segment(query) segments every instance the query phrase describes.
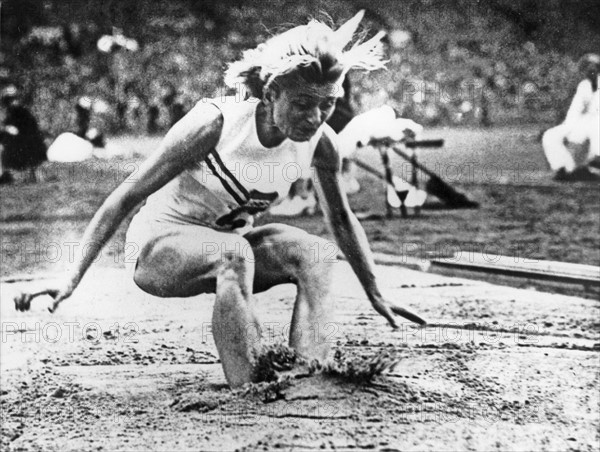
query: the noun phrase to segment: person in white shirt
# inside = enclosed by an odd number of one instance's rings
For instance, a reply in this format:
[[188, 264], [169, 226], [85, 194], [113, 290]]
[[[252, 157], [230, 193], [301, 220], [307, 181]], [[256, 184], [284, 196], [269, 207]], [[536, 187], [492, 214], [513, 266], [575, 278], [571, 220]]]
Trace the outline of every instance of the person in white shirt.
[[555, 179], [562, 181], [593, 180], [600, 180], [599, 176], [589, 169], [597, 166], [600, 158], [599, 143], [599, 105], [600, 93], [598, 89], [600, 66], [600, 56], [596, 54], [587, 54], [580, 60], [580, 68], [585, 78], [579, 84], [563, 123], [546, 131], [542, 138], [543, 151], [551, 169], [555, 171]]
[[286, 282], [296, 284], [297, 290], [290, 331], [289, 345], [307, 360], [326, 361], [330, 345], [324, 336], [332, 309], [332, 274], [331, 243], [293, 227], [274, 223], [253, 228], [253, 218], [287, 195], [291, 184], [312, 165], [321, 205], [337, 240], [373, 306], [395, 328], [396, 314], [423, 325], [423, 319], [382, 297], [375, 277], [374, 263], [364, 231], [349, 207], [340, 179], [340, 159], [336, 135], [325, 123], [334, 108], [336, 97], [342, 95], [341, 84], [348, 70], [355, 67], [371, 70], [383, 67], [379, 34], [364, 43], [349, 45], [364, 13], [359, 13], [336, 31], [317, 20], [289, 30], [244, 53], [241, 60], [230, 65], [225, 80], [229, 86], [243, 85], [252, 94], [244, 101], [234, 97], [201, 101], [171, 129], [158, 148], [140, 167], [135, 181], [121, 184], [106, 200], [88, 226], [82, 241], [89, 244], [88, 251], [66, 276], [64, 282], [35, 293], [23, 293], [14, 298], [17, 310], [28, 310], [34, 296], [45, 293], [54, 297], [53, 309], [70, 296], [101, 249], [133, 208], [148, 199], [132, 221], [126, 237], [140, 247], [139, 255], [131, 267], [134, 281], [142, 290], [160, 297], [187, 297], [205, 293], [217, 294], [213, 314], [213, 335], [227, 381], [233, 388], [255, 380], [255, 361], [259, 352], [260, 325], [255, 313], [252, 294]]

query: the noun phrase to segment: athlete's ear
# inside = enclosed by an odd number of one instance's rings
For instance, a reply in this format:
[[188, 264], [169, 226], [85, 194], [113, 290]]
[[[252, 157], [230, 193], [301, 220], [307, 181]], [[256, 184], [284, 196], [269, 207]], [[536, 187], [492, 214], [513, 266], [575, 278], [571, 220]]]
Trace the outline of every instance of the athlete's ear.
[[270, 86], [264, 91], [263, 96], [263, 101], [268, 104], [273, 102], [278, 98], [280, 94], [280, 90], [279, 89], [276, 85], [273, 84]]

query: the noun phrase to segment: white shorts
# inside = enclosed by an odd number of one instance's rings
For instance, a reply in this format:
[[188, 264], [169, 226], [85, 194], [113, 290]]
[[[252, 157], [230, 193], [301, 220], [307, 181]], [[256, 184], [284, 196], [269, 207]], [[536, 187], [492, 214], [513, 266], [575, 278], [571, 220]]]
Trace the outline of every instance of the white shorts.
[[242, 217], [245, 221], [245, 226], [234, 229], [215, 227], [213, 219], [207, 219], [206, 223], [189, 223], [148, 215], [147, 212], [139, 211], [133, 218], [126, 234], [125, 254], [124, 258], [126, 271], [133, 278], [141, 250], [151, 241], [161, 236], [168, 235], [172, 226], [192, 226], [205, 227], [222, 232], [234, 233], [240, 235], [244, 235], [253, 228], [254, 218], [250, 215]]

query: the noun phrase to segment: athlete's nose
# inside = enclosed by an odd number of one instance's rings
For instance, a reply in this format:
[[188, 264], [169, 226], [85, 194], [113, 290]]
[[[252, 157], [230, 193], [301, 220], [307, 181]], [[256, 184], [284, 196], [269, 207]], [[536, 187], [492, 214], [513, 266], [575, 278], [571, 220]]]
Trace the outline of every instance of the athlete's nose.
[[314, 127], [316, 127], [320, 126], [321, 114], [321, 110], [317, 107], [316, 107], [307, 112], [305, 119], [306, 123]]

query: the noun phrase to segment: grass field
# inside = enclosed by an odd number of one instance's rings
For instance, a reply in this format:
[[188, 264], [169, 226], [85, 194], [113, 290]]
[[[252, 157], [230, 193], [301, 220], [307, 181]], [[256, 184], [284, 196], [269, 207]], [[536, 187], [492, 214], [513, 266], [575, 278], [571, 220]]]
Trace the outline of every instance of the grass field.
[[[546, 259], [600, 265], [598, 234], [600, 227], [600, 185], [588, 183], [556, 183], [547, 167], [537, 138], [540, 128], [535, 126], [483, 129], [429, 129], [424, 138], [443, 138], [447, 144], [442, 149], [421, 149], [419, 159], [459, 190], [480, 203], [481, 208], [470, 210], [446, 210], [432, 196], [419, 216], [365, 221], [364, 226], [374, 250], [391, 254], [421, 256], [454, 252], [479, 252], [514, 256], [518, 259]], [[15, 184], [1, 187], [0, 210], [3, 276], [37, 270], [59, 271], [69, 266], [76, 253], [85, 252], [85, 245], [79, 242], [85, 227], [106, 196], [122, 181], [135, 175], [137, 165], [158, 143], [159, 138], [123, 137], [110, 140], [110, 152], [120, 156], [77, 164], [47, 163], [38, 170], [40, 183], [30, 184], [21, 181], [19, 174]], [[382, 182], [358, 169], [358, 175], [363, 189], [349, 199], [355, 211], [385, 212], [384, 188]], [[99, 257], [99, 265], [122, 266], [123, 256], [127, 251], [124, 239], [127, 220]], [[259, 222], [278, 221], [295, 225], [317, 235], [329, 235], [321, 214], [312, 217], [294, 218], [262, 217]], [[379, 168], [379, 156], [373, 151], [363, 150], [357, 157]], [[409, 166], [395, 155], [393, 165], [397, 174], [407, 174]]]

